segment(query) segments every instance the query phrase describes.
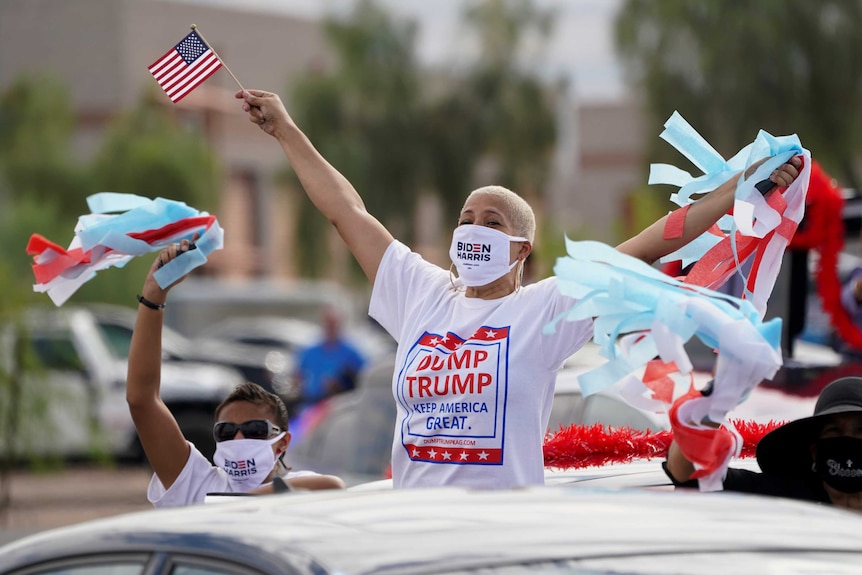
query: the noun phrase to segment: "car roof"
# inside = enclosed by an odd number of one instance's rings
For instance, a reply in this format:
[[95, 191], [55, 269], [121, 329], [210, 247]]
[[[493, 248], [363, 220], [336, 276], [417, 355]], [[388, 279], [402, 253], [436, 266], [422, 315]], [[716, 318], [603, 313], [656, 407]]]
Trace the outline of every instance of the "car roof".
[[497, 565], [527, 561], [706, 552], [785, 551], [849, 552], [862, 553], [862, 540], [858, 536], [862, 521], [858, 515], [826, 506], [790, 500], [726, 493], [709, 494], [639, 490], [602, 490], [559, 487], [534, 487], [508, 490], [479, 490], [444, 488], [366, 492], [325, 491], [249, 497], [223, 503], [137, 513], [47, 532], [12, 544], [0, 553], [0, 569], [32, 556], [50, 557], [103, 550], [115, 552], [155, 549], [201, 551], [212, 557], [245, 561], [267, 571], [304, 564], [309, 573], [420, 573], [443, 572], [472, 565]]
[[[584, 488], [613, 489], [640, 488], [669, 491], [674, 491], [674, 486], [662, 468], [663, 458], [654, 457], [577, 468], [562, 468], [544, 467], [544, 485]], [[392, 478], [369, 481], [350, 486], [349, 491], [375, 491], [392, 489]], [[745, 458], [735, 458], [731, 460], [730, 467], [758, 472], [760, 469], [754, 456]]]

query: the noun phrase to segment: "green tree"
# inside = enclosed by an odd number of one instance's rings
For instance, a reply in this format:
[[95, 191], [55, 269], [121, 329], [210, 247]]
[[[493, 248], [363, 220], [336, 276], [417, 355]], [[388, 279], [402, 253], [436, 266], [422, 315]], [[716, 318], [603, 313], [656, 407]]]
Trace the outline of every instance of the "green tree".
[[[862, 148], [862, 42], [859, 25], [862, 20], [862, 2], [835, 0], [812, 2], [801, 0], [760, 0], [756, 2], [729, 2], [718, 0], [626, 0], [616, 22], [617, 44], [635, 82], [644, 89], [653, 134], [660, 132], [660, 126], [676, 109], [727, 158], [753, 139], [760, 127], [775, 135], [795, 133], [819, 161], [845, 185], [859, 188], [861, 181], [854, 162]], [[674, 151], [653, 138], [650, 142], [650, 160], [667, 160]]]
[[183, 117], [161, 104], [153, 96], [146, 96], [134, 110], [117, 119], [110, 128], [93, 165], [93, 171], [97, 190], [141, 195], [152, 198], [163, 197], [184, 202], [198, 209], [210, 211], [216, 209], [221, 183], [221, 170], [214, 153], [201, 130], [193, 121], [183, 122]]
[[553, 13], [536, 8], [530, 0], [488, 0], [467, 8], [464, 20], [479, 38], [480, 60], [466, 83], [478, 107], [476, 111], [485, 124], [483, 131], [487, 138], [485, 153], [493, 157], [497, 166], [499, 183], [528, 196], [535, 195], [543, 186], [547, 178], [549, 160], [556, 143], [555, 92], [530, 71], [534, 64], [523, 60], [523, 47], [529, 39], [547, 38], [551, 36]]
[[[87, 167], [70, 153], [72, 146], [73, 116], [67, 92], [60, 83], [50, 77], [22, 77], [0, 96], [0, 242], [7, 247], [0, 259], [0, 266], [5, 266], [9, 273], [0, 274], [0, 290], [4, 295], [0, 304], [0, 314], [4, 309], [11, 314], [17, 306], [37, 299], [32, 289], [34, 278], [28, 271], [32, 259], [25, 252], [31, 234], [38, 233], [62, 244], [71, 238], [71, 231], [90, 187]], [[57, 238], [57, 230], [69, 230], [70, 238]]]
[[74, 213], [86, 194], [90, 183], [85, 166], [71, 154], [74, 119], [68, 95], [64, 87], [55, 79], [48, 77], [22, 77], [0, 96], [0, 196], [11, 202], [26, 198], [57, 206], [62, 214]]
[[[481, 56], [452, 96], [460, 105], [461, 117], [456, 117], [455, 122], [470, 129], [474, 135], [461, 143], [461, 147], [472, 146], [473, 152], [463, 152], [473, 162], [471, 178], [475, 176], [475, 161], [483, 161], [493, 166], [493, 182], [514, 190], [530, 202], [541, 218], [541, 196], [549, 176], [551, 159], [556, 145], [557, 129], [556, 107], [559, 94], [556, 86], [550, 85], [535, 74], [536, 63], [525, 59], [525, 46], [529, 40], [537, 46], [552, 33], [553, 12], [537, 8], [528, 0], [486, 0], [467, 8], [464, 15], [465, 22], [478, 38]], [[543, 262], [552, 259], [543, 251], [561, 255], [557, 249], [562, 243], [562, 234], [557, 242], [536, 241], [535, 266], [546, 268]], [[461, 186], [450, 190], [441, 190], [450, 211], [459, 212], [466, 188]], [[455, 142], [449, 142], [450, 147], [461, 151]], [[543, 275], [549, 270], [540, 268], [536, 273]], [[441, 174], [441, 169], [435, 169], [434, 174]], [[454, 133], [454, 138], [462, 137], [460, 133]]]
[[523, 45], [533, 32], [538, 37], [548, 37], [551, 29], [551, 13], [538, 10], [527, 0], [486, 0], [467, 7], [462, 15], [466, 27], [477, 39], [480, 55], [474, 63], [459, 62], [455, 72], [445, 80], [446, 90], [436, 99], [426, 103], [426, 140], [428, 144], [429, 180], [444, 202], [446, 213], [454, 214], [461, 210], [465, 194], [475, 182], [477, 164], [484, 159], [493, 165], [493, 181], [529, 196], [538, 191], [545, 182], [550, 155], [556, 140], [553, 92], [529, 72], [529, 67], [521, 57]]
[[36, 464], [26, 449], [26, 437], [22, 438], [22, 426], [26, 422], [49, 425], [46, 413], [48, 397], [38, 377], [24, 382], [24, 372], [36, 370], [32, 357], [24, 345], [25, 335], [20, 321], [21, 313], [26, 307], [38, 302], [45, 303], [45, 296], [33, 292], [34, 277], [29, 271], [31, 259], [26, 253], [26, 246], [32, 232], [52, 237], [58, 229], [72, 229], [75, 220], [72, 215], [86, 194], [88, 179], [86, 168], [70, 156], [73, 119], [67, 92], [55, 79], [44, 77], [27, 77], [18, 80], [0, 96], [0, 244], [7, 246], [0, 258], [0, 358], [0, 516], [10, 503], [9, 474], [25, 458]]
[[[65, 247], [71, 241], [77, 217], [88, 212], [86, 197], [99, 191], [113, 191], [153, 197], [161, 196], [182, 201], [201, 210], [214, 211], [221, 184], [219, 166], [203, 135], [192, 125], [183, 125], [178, 115], [151, 99], [144, 99], [138, 107], [115, 121], [91, 165], [75, 154], [72, 139], [74, 119], [67, 93], [59, 83], [49, 78], [22, 78], [0, 97], [0, 197], [1, 215], [0, 240], [8, 247], [2, 259], [15, 270], [26, 270], [32, 260], [24, 251], [31, 234], [38, 233]], [[84, 285], [73, 297], [73, 301], [93, 301], [128, 303], [150, 263], [146, 257], [131, 262], [126, 273], [118, 274], [112, 269], [101, 273], [112, 276], [110, 282], [99, 278]], [[31, 299], [34, 279], [30, 273], [9, 274], [9, 284], [0, 287], [20, 291], [22, 299]]]
[[[488, 0], [471, 7], [464, 14], [465, 21], [478, 40], [480, 55], [475, 62], [460, 62], [454, 71], [419, 70], [414, 56], [415, 24], [393, 20], [370, 0], [363, 0], [348, 20], [327, 22], [326, 33], [339, 65], [332, 74], [311, 73], [298, 84], [292, 95], [294, 116], [318, 148], [359, 190], [370, 212], [379, 217], [398, 238], [411, 242], [410, 224], [419, 190], [431, 190], [441, 198], [447, 214], [458, 214], [465, 196], [477, 181], [477, 166], [492, 166], [488, 177], [536, 201], [545, 183], [556, 138], [555, 92], [531, 72], [531, 63], [522, 60], [523, 47], [530, 36], [547, 37], [552, 14], [536, 10], [528, 0]], [[303, 198], [298, 228], [303, 274], [321, 274], [326, 257], [321, 237], [327, 224], [310, 203]]]
[[[294, 116], [324, 156], [350, 180], [361, 194], [369, 211], [409, 240], [409, 227], [405, 226], [414, 210], [422, 156], [421, 119], [419, 108], [419, 86], [414, 54], [415, 24], [395, 21], [371, 1], [364, 0], [358, 4], [350, 18], [344, 21], [330, 20], [325, 23], [325, 32], [338, 66], [331, 75], [313, 73], [298, 83], [292, 94]], [[326, 223], [309, 202], [303, 198], [298, 230], [300, 243], [304, 248], [299, 259], [304, 273], [314, 276], [322, 272], [325, 255], [319, 238], [323, 236]]]
[[[137, 107], [117, 119], [109, 129], [91, 168], [95, 185], [91, 193], [109, 191], [139, 195], [151, 198], [162, 197], [183, 202], [196, 209], [211, 212], [216, 210], [221, 187], [221, 168], [204, 135], [194, 121], [183, 122], [184, 118], [150, 96], [145, 96]], [[139, 257], [129, 262], [121, 274], [114, 269], [103, 270], [97, 278], [85, 284], [73, 297], [73, 301], [94, 301], [130, 305], [152, 260], [148, 257]], [[86, 213], [87, 209], [85, 204], [77, 210], [78, 214]]]

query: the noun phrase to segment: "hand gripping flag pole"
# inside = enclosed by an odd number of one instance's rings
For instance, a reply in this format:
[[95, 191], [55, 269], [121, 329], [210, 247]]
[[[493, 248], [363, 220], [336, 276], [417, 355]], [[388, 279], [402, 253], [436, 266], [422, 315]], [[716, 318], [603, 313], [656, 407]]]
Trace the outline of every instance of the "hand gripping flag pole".
[[215, 50], [209, 43], [198, 29], [195, 24], [191, 24], [190, 28], [193, 32], [196, 31], [204, 43], [216, 56], [222, 64], [222, 65], [232, 78], [240, 89], [240, 90], [245, 91], [243, 86], [221, 57], [219, 57]]

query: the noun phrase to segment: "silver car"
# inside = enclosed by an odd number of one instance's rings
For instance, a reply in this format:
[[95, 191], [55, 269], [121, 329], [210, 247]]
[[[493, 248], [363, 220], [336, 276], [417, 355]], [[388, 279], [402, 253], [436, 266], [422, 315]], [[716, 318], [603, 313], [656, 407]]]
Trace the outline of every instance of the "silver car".
[[[0, 404], [13, 407], [19, 417], [4, 421], [0, 454], [14, 459], [49, 456], [76, 459], [102, 456], [141, 459], [143, 455], [126, 401], [127, 358], [117, 355], [105, 338], [92, 311], [74, 306], [59, 308], [34, 308], [26, 310], [22, 318], [21, 330], [17, 336], [12, 323], [0, 327], [0, 376], [8, 379], [12, 375], [19, 380], [19, 392], [11, 385], [0, 386]], [[161, 396], [174, 414], [184, 434], [208, 457], [213, 453], [212, 425], [214, 409], [243, 378], [238, 371], [223, 366], [193, 362], [164, 362], [161, 372]], [[24, 351], [16, 361], [11, 352], [15, 338], [24, 344], [17, 347]]]
[[558, 486], [505, 490], [474, 490], [451, 488], [365, 492], [357, 491], [312, 492], [235, 498], [231, 501], [174, 510], [147, 511], [55, 530], [22, 539], [0, 549], [0, 572], [9, 575], [266, 575], [451, 574], [514, 575], [540, 573], [596, 575], [609, 574], [649, 575], [689, 573], [703, 575], [735, 573], [828, 574], [859, 573], [862, 565], [862, 515], [798, 501], [723, 493], [669, 492], [649, 490], [600, 490]]

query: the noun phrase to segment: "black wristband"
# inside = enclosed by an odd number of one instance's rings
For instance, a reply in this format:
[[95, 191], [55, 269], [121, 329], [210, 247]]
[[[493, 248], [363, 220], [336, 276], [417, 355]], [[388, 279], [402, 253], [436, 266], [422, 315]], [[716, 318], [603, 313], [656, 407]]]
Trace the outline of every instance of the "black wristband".
[[283, 478], [279, 476], [275, 476], [272, 481], [273, 493], [280, 493], [292, 491], [291, 487], [289, 485]]
[[137, 299], [140, 303], [149, 308], [157, 311], [161, 311], [165, 308], [166, 304], [157, 304], [146, 299], [142, 295], [138, 294]]

